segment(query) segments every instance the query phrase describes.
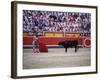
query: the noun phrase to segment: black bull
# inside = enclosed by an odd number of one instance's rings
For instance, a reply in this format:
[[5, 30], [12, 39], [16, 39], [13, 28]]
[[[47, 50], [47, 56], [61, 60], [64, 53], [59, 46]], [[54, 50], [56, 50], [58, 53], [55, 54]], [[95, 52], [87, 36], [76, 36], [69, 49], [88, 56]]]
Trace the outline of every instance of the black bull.
[[57, 44], [60, 45], [64, 47], [65, 48], [65, 52], [67, 52], [67, 48], [70, 47], [74, 47], [75, 48], [75, 52], [77, 52], [78, 44], [78, 40], [64, 40], [66, 41], [62, 41]]

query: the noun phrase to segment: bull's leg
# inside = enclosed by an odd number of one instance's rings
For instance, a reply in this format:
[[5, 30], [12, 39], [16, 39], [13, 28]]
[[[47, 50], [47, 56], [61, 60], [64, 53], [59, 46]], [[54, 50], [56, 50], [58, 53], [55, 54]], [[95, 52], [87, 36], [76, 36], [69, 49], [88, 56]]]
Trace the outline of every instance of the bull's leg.
[[75, 46], [75, 52], [77, 52], [77, 46]]
[[65, 52], [67, 52], [67, 48], [65, 48]]

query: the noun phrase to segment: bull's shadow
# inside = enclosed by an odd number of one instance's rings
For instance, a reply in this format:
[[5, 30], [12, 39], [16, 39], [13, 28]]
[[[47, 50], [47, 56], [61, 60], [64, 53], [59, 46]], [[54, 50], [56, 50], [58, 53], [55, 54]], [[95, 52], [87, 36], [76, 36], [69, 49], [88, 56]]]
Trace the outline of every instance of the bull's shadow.
[[76, 48], [75, 49], [75, 52], [77, 52], [78, 46], [78, 40], [64, 40], [66, 41], [62, 41], [57, 44], [60, 45], [64, 47], [65, 48], [65, 52], [67, 52], [67, 48], [72, 47]]

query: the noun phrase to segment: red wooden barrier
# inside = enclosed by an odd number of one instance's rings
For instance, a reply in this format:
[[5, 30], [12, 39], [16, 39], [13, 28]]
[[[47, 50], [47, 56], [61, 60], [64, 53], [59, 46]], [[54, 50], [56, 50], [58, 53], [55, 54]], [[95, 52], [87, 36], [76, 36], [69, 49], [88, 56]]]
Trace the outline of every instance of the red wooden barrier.
[[[73, 38], [59, 37], [40, 37], [39, 40], [39, 42], [41, 42], [47, 45], [57, 45], [60, 41], [69, 40], [78, 40], [80, 45], [82, 42], [82, 38]], [[23, 40], [23, 44], [26, 45], [31, 45], [33, 40], [33, 37], [24, 37]]]

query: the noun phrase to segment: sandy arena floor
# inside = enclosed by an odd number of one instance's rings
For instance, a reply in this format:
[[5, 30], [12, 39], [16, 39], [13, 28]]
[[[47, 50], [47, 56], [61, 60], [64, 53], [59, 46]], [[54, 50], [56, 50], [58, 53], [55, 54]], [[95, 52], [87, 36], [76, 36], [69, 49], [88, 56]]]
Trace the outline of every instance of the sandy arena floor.
[[47, 68], [53, 68], [68, 67], [73, 67], [86, 66], [90, 66], [91, 62], [90, 48], [79, 48], [79, 49], [75, 54], [74, 49], [75, 48], [68, 48], [68, 52], [66, 53], [67, 52], [63, 52], [65, 51], [64, 48], [49, 48], [48, 50], [50, 51], [47, 53], [33, 53], [32, 49], [25, 49], [24, 48], [23, 53], [24, 51], [23, 56], [24, 54], [23, 59], [23, 68], [26, 69], [32, 69]]

